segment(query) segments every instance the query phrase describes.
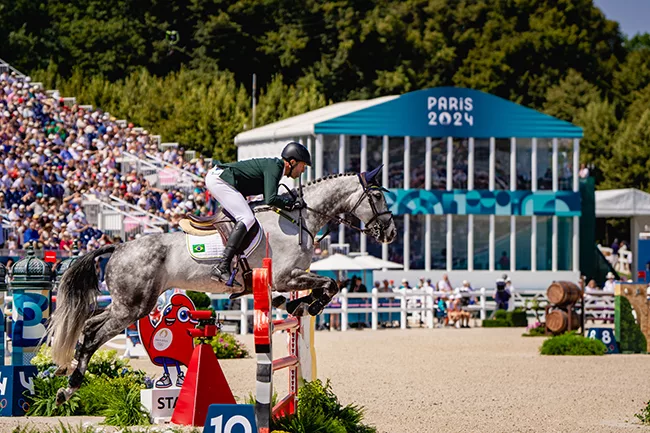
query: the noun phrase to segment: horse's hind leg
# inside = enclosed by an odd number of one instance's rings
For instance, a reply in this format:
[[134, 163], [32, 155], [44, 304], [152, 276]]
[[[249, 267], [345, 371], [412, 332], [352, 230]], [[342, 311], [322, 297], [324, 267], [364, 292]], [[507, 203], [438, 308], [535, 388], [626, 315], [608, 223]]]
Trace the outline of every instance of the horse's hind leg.
[[125, 323], [133, 323], [138, 317], [122, 316], [116, 316], [111, 304], [105, 311], [87, 321], [83, 331], [83, 341], [78, 348], [75, 358], [77, 359], [78, 363], [75, 369], [70, 376], [68, 382], [68, 387], [64, 389], [59, 389], [57, 393], [57, 404], [60, 404], [68, 400], [73, 393], [81, 386], [85, 372], [87, 369], [89, 361], [98, 348], [125, 329]]

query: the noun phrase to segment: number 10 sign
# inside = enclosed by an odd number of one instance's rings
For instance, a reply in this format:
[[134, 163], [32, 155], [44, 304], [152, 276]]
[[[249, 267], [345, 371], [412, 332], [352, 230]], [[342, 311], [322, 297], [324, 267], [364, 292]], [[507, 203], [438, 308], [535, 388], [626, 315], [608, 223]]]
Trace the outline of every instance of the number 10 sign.
[[209, 406], [206, 421], [205, 421], [203, 433], [258, 433], [254, 412], [254, 407], [251, 405], [238, 404], [234, 405], [219, 405], [215, 404]]

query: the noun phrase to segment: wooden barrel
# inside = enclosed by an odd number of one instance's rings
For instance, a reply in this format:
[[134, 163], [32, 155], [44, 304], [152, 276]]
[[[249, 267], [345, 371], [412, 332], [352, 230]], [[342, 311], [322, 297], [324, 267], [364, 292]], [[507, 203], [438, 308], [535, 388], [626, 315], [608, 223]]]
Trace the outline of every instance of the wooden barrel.
[[580, 320], [579, 315], [575, 312], [571, 310], [571, 329], [569, 329], [568, 324], [568, 315], [566, 311], [557, 309], [550, 312], [546, 315], [546, 325], [549, 331], [555, 334], [560, 334], [570, 330], [574, 330], [580, 328]]
[[562, 306], [578, 301], [581, 297], [581, 290], [576, 284], [565, 281], [558, 281], [552, 283], [547, 290], [547, 297], [550, 303], [555, 305]]

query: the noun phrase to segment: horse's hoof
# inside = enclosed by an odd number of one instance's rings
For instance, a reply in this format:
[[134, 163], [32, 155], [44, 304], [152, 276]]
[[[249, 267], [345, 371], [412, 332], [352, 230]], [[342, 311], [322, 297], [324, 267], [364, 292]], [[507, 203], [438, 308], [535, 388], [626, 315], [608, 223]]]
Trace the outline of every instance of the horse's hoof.
[[289, 314], [295, 317], [300, 317], [304, 316], [306, 311], [308, 308], [308, 304], [307, 304], [303, 302], [296, 304], [291, 310], [287, 308], [288, 315]]
[[59, 406], [67, 401], [68, 399], [66, 391], [64, 388], [60, 388], [57, 392], [56, 399], [56, 405]]
[[310, 304], [307, 311], [312, 316], [316, 316], [320, 314], [324, 310], [325, 306], [326, 305], [322, 302], [323, 301], [317, 300]]
[[285, 305], [287, 301], [287, 299], [285, 296], [279, 295], [272, 299], [272, 306], [275, 308], [281, 308], [283, 304], [284, 305]]

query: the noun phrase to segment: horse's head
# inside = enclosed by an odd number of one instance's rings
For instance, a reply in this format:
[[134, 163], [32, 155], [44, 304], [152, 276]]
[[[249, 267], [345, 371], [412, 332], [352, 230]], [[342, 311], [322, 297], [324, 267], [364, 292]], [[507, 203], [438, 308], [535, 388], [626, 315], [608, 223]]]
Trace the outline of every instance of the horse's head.
[[392, 214], [389, 210], [384, 195], [385, 189], [382, 188], [377, 178], [378, 173], [381, 171], [382, 165], [373, 170], [359, 174], [360, 187], [358, 193], [354, 193], [354, 200], [356, 203], [351, 212], [365, 224], [365, 232], [369, 234], [378, 241], [384, 243], [391, 243], [397, 235], [397, 231]]

